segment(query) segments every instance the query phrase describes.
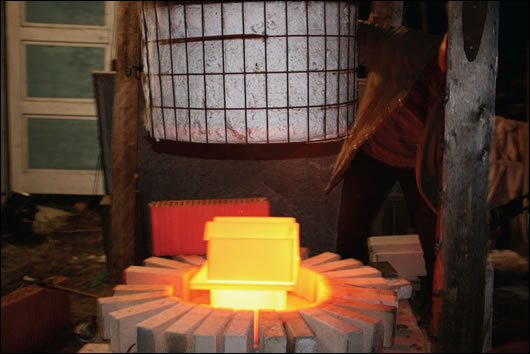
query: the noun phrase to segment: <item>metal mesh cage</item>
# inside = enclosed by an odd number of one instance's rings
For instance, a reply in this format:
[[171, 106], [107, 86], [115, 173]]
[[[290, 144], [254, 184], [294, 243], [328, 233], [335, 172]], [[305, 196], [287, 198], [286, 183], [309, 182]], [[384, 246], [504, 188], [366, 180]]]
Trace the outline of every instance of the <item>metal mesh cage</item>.
[[353, 1], [270, 1], [208, 2], [141, 2], [143, 67], [142, 86], [146, 101], [145, 126], [152, 138], [197, 143], [250, 144], [329, 141], [343, 138], [351, 127], [356, 108], [356, 70], [357, 66], [356, 41], [357, 6]]

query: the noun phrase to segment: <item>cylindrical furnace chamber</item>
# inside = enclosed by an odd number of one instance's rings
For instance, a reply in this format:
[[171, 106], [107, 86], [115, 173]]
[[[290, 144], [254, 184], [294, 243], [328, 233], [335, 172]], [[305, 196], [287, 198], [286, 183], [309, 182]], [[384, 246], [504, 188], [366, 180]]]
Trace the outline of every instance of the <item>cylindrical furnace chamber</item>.
[[208, 2], [143, 2], [141, 10], [143, 66], [142, 85], [146, 101], [145, 127], [155, 139], [202, 143], [243, 144], [328, 141], [343, 138], [353, 123], [356, 106], [356, 69], [357, 65], [356, 42], [357, 6], [352, 2], [326, 1], [278, 1]]

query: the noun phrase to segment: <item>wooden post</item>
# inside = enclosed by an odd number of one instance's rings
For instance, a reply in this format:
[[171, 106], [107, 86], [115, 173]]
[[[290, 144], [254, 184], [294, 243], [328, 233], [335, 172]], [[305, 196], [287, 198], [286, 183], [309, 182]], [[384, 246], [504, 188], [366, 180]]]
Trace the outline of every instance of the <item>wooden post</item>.
[[[487, 203], [490, 143], [495, 104], [495, 88], [498, 52], [498, 28], [499, 2], [468, 2], [450, 1], [447, 56], [447, 75], [444, 140], [443, 174], [437, 256], [434, 275], [432, 332], [434, 352], [481, 352], [483, 339], [484, 298], [488, 232], [488, 219], [489, 209]], [[483, 25], [480, 16], [485, 13]], [[472, 53], [478, 49], [475, 59]]]
[[139, 54], [139, 28], [138, 3], [133, 1], [120, 1], [118, 5], [117, 28], [117, 49], [116, 72], [113, 113], [112, 140], [111, 144], [112, 156], [112, 193], [111, 226], [110, 259], [111, 279], [114, 284], [120, 282], [123, 270], [134, 263], [135, 208], [137, 129], [138, 99], [139, 82], [135, 77]]

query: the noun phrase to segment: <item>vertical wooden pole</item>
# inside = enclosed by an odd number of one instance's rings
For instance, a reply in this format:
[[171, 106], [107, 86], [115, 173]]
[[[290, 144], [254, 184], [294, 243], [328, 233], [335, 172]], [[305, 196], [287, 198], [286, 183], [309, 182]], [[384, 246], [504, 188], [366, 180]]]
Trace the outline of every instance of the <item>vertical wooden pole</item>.
[[139, 31], [138, 3], [133, 1], [120, 1], [118, 5], [117, 28], [117, 48], [116, 73], [113, 113], [112, 140], [111, 144], [112, 156], [112, 197], [110, 258], [111, 280], [115, 283], [120, 282], [122, 271], [128, 266], [134, 263], [135, 206], [137, 131], [138, 98], [139, 82], [135, 76], [138, 65]]
[[[483, 30], [477, 8], [466, 8], [466, 2], [450, 1], [447, 56], [447, 75], [444, 141], [443, 174], [437, 256], [434, 278], [432, 335], [434, 352], [482, 352], [485, 276], [486, 271], [489, 209], [487, 203], [490, 143], [495, 104], [495, 87], [497, 68], [499, 2], [469, 2], [482, 4], [486, 11]], [[469, 59], [469, 53], [476, 49], [479, 45], [475, 59]], [[482, 36], [477, 43], [472, 38], [478, 33]]]

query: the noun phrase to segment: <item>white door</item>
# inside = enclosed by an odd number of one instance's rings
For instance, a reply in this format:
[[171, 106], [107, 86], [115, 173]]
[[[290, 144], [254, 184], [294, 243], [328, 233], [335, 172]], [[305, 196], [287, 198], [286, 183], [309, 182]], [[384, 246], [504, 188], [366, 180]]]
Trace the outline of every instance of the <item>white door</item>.
[[10, 1], [6, 4], [6, 19], [9, 145], [11, 190], [47, 194], [103, 194], [104, 188], [97, 118], [92, 71], [109, 71], [114, 54], [113, 45], [116, 2], [107, 1]]

